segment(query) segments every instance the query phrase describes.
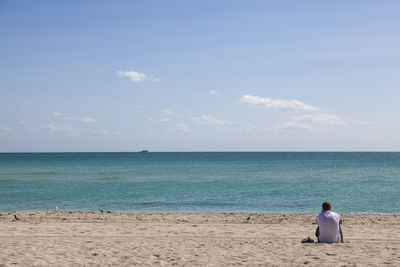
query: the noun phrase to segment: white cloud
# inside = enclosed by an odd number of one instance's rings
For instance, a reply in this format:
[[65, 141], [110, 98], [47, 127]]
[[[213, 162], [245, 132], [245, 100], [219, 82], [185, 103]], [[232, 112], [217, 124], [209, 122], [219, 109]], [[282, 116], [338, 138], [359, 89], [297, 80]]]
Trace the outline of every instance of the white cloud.
[[278, 128], [283, 129], [313, 129], [313, 126], [309, 124], [303, 123], [294, 122], [288, 121], [290, 122], [285, 122], [285, 123], [279, 126], [278, 127]]
[[153, 118], [149, 118], [150, 123], [151, 122], [155, 122], [155, 119]]
[[[89, 117], [72, 117], [64, 116], [63, 119], [66, 120], [79, 121], [85, 123], [93, 123], [97, 121], [95, 118]], [[58, 117], [62, 116], [62, 114], [58, 112], [53, 112], [53, 115]]]
[[240, 98], [239, 102], [244, 103], [251, 105], [262, 106], [268, 108], [275, 108], [281, 110], [288, 111], [295, 110], [312, 111], [316, 111], [319, 109], [315, 107], [310, 105], [309, 105], [297, 100], [284, 100], [267, 98], [263, 98], [258, 96], [254, 96], [246, 94]]
[[292, 117], [292, 120], [296, 122], [319, 123], [318, 124], [330, 126], [339, 126], [348, 124], [348, 121], [345, 120], [338, 116], [330, 114], [319, 113], [317, 114], [306, 114]]
[[116, 73], [121, 77], [127, 77], [131, 79], [131, 81], [136, 82], [143, 82], [147, 75], [143, 73], [141, 73], [134, 71], [122, 71], [120, 70]]
[[110, 131], [105, 129], [101, 129], [99, 130], [93, 131], [93, 134], [101, 135], [106, 136], [119, 136], [124, 135], [127, 133], [124, 131]]
[[168, 122], [172, 120], [169, 118], [160, 118], [159, 121], [162, 122]]
[[181, 123], [174, 125], [174, 126], [171, 130], [178, 133], [190, 133], [194, 131], [188, 126], [189, 125], [182, 123]]
[[246, 123], [236, 130], [236, 131], [242, 134], [259, 134], [260, 132], [258, 128], [252, 123]]
[[209, 92], [213, 95], [217, 95], [220, 93], [218, 91], [212, 90]]
[[174, 115], [174, 112], [170, 110], [166, 109], [163, 109], [162, 112], [167, 115]]
[[119, 106], [122, 105], [118, 102], [114, 102], [113, 101], [112, 106]]
[[13, 130], [7, 127], [4, 126], [0, 128], [0, 133], [5, 134], [11, 133], [12, 131]]
[[316, 114], [305, 114], [291, 117], [291, 121], [286, 122], [280, 125], [268, 129], [269, 131], [280, 132], [284, 130], [299, 129], [312, 130], [323, 129], [323, 127], [342, 126], [353, 124], [364, 125], [369, 125], [373, 123], [368, 121], [348, 120], [344, 119], [336, 115], [320, 113]]
[[39, 130], [29, 125], [24, 121], [20, 121], [20, 125], [21, 125], [23, 129], [22, 128], [22, 132], [17, 133], [18, 136], [23, 135], [36, 134], [40, 131]]
[[64, 125], [57, 125], [49, 124], [51, 125], [46, 125], [43, 127], [46, 131], [53, 132], [59, 132], [68, 134], [72, 134], [76, 132], [76, 130], [68, 126]]
[[362, 125], [371, 125], [374, 123], [370, 121], [356, 120], [352, 120], [351, 122], [355, 124]]
[[85, 123], [93, 123], [97, 121], [97, 120], [91, 117], [64, 117], [65, 120], [69, 120], [78, 121]]
[[151, 81], [156, 82], [160, 81], [160, 78], [154, 77], [153, 75], [149, 75], [142, 73], [141, 73], [134, 71], [126, 71], [118, 70], [117, 73], [118, 76], [123, 77], [127, 77], [133, 82], [137, 83], [145, 81]]
[[217, 119], [212, 116], [208, 115], [203, 115], [196, 117], [192, 117], [193, 120], [196, 121], [201, 124], [209, 124], [224, 125], [228, 125], [233, 123], [232, 121], [220, 120]]
[[275, 127], [267, 128], [266, 131], [269, 132], [280, 133], [285, 132], [291, 130], [314, 130], [314, 126], [310, 124], [298, 122], [289, 121], [282, 124], [274, 126]]

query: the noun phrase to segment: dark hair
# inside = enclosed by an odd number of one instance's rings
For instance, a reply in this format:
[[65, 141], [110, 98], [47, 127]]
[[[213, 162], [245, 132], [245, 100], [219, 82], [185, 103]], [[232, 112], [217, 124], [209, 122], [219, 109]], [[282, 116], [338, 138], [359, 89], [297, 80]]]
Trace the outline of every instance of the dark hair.
[[325, 211], [331, 210], [331, 204], [329, 202], [325, 202], [323, 203], [322, 204], [322, 210]]

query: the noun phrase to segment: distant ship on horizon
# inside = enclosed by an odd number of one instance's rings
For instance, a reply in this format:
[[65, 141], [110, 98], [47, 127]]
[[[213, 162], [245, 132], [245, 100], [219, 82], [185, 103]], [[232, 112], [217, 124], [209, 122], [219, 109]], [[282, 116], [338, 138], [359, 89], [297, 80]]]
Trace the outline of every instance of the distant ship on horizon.
[[139, 151], [139, 153], [148, 153], [150, 151], [146, 150], [143, 150]]

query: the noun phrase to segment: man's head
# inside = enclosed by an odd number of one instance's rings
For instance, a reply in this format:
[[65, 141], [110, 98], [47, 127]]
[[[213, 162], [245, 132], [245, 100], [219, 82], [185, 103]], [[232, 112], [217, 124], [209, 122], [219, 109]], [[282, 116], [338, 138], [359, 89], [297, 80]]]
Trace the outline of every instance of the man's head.
[[331, 210], [331, 206], [329, 202], [323, 202], [322, 205], [322, 211], [330, 211]]

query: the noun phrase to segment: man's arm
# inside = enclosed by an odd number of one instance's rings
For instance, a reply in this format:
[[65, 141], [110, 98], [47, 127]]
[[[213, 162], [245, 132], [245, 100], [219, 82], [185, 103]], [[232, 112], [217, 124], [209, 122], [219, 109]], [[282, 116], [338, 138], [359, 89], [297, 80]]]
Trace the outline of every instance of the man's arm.
[[341, 238], [341, 243], [344, 243], [343, 237], [343, 233], [341, 227], [341, 223], [342, 225], [343, 221], [340, 215], [339, 226], [339, 230]]
[[339, 230], [341, 238], [341, 243], [344, 243], [342, 229], [341, 230], [341, 226], [339, 223]]

